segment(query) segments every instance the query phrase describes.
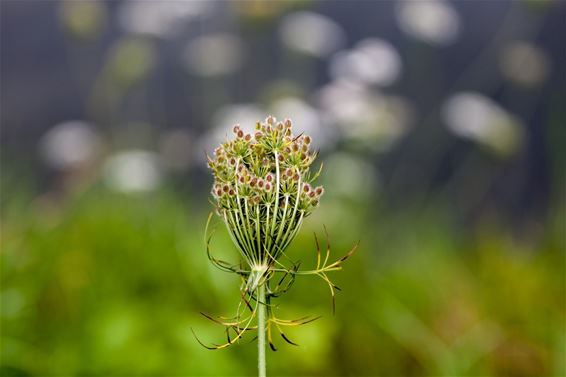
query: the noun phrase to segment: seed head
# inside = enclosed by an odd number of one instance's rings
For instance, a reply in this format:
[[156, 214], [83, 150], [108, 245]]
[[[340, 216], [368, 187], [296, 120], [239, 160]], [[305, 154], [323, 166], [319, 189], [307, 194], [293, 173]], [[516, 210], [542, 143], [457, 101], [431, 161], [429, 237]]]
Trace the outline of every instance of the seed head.
[[245, 260], [253, 267], [258, 265], [271, 266], [294, 238], [303, 221], [316, 207], [323, 192], [322, 187], [312, 188], [312, 176], [310, 168], [315, 156], [308, 150], [312, 139], [305, 135], [299, 136], [293, 135], [292, 122], [289, 118], [279, 123], [274, 117], [268, 116], [265, 121], [256, 123], [256, 131], [251, 134], [245, 134], [238, 124], [233, 126], [235, 138], [224, 143], [214, 150], [214, 158], [209, 158], [209, 166], [214, 176], [212, 196], [216, 204], [217, 212], [226, 224], [236, 244]]

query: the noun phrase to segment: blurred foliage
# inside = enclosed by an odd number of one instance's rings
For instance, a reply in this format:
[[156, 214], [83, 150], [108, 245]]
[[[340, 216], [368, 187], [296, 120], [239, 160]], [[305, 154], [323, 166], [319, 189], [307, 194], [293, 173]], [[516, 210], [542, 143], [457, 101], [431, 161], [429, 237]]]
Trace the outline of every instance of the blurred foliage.
[[[67, 198], [45, 195], [29, 201], [24, 193], [14, 193], [12, 202], [3, 202], [1, 259], [2, 375], [249, 375], [255, 373], [255, 346], [244, 340], [240, 346], [223, 351], [209, 351], [199, 346], [191, 334], [192, 327], [202, 339], [222, 341], [222, 329], [200, 316], [199, 312], [231, 313], [238, 299], [238, 280], [211, 267], [206, 258], [202, 239], [206, 210], [169, 188], [148, 196], [115, 194], [97, 185], [81, 194], [72, 194]], [[289, 318], [305, 313], [324, 315], [320, 320], [288, 333], [301, 347], [281, 344], [278, 352], [267, 355], [270, 375], [357, 375], [536, 376], [564, 374], [564, 249], [561, 217], [549, 218], [541, 241], [530, 242], [490, 223], [466, 233], [459, 232], [442, 210], [398, 213], [370, 210], [361, 203], [348, 202], [351, 217], [340, 220], [351, 222], [357, 231], [330, 223], [333, 253], [343, 252], [357, 235], [362, 240], [359, 252], [335, 278], [342, 290], [338, 297], [336, 316], [331, 316], [328, 288], [316, 281], [298, 281], [280, 311]], [[341, 201], [331, 198], [321, 209], [320, 217], [309, 221], [289, 253], [307, 266], [315, 261], [312, 234]], [[233, 260], [237, 255], [221, 227], [213, 246], [218, 254]]]
[[98, 36], [105, 25], [107, 14], [106, 8], [100, 3], [91, 1], [83, 1], [79, 2], [61, 2], [60, 15], [62, 24], [71, 35], [79, 39], [83, 39], [87, 40]]

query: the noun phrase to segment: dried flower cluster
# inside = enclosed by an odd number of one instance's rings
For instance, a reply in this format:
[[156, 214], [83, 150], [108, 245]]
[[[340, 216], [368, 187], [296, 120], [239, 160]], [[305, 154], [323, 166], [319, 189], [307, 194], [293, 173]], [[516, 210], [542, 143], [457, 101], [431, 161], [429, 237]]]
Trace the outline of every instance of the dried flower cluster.
[[312, 185], [318, 174], [312, 174], [309, 170], [317, 154], [310, 151], [311, 137], [303, 134], [295, 136], [292, 131], [292, 122], [288, 119], [279, 123], [272, 117], [268, 117], [265, 122], [256, 124], [256, 131], [253, 135], [244, 133], [237, 124], [233, 129], [236, 138], [226, 142], [215, 150], [214, 157], [209, 159], [209, 166], [213, 172], [215, 180], [212, 190], [212, 195], [215, 200], [218, 214], [223, 218], [234, 242], [252, 269], [264, 270], [270, 267], [295, 237], [304, 220], [318, 205], [324, 190], [323, 186], [313, 187]]
[[[343, 257], [334, 262], [329, 262], [330, 246], [327, 235], [326, 256], [322, 259], [319, 242], [315, 235], [316, 251], [316, 268], [312, 270], [299, 270], [300, 262], [293, 262], [284, 252], [298, 233], [304, 220], [319, 204], [325, 188], [313, 185], [323, 167], [313, 173], [310, 169], [317, 155], [310, 150], [311, 138], [305, 134], [293, 135], [292, 122], [287, 119], [280, 123], [270, 116], [262, 123], [257, 122], [254, 134], [247, 134], [237, 125], [232, 129], [236, 137], [224, 143], [214, 151], [214, 157], [209, 157], [208, 164], [214, 175], [212, 195], [216, 213], [220, 216], [243, 259], [242, 263], [233, 264], [213, 257], [210, 250], [211, 234], [206, 236], [207, 255], [214, 265], [224, 271], [238, 274], [242, 279], [240, 304], [233, 318], [204, 316], [225, 327], [228, 339], [225, 344], [209, 346], [202, 345], [210, 349], [220, 349], [232, 345], [248, 331], [258, 331], [259, 367], [260, 375], [264, 375], [265, 369], [264, 343], [266, 334], [271, 349], [276, 350], [272, 338], [272, 326], [278, 330], [285, 341], [294, 344], [283, 334], [282, 327], [303, 325], [314, 319], [306, 317], [296, 320], [285, 320], [275, 317], [272, 300], [288, 291], [298, 275], [315, 275], [323, 279], [328, 285], [334, 301], [336, 287], [326, 274], [342, 269], [342, 263], [355, 251], [356, 245]], [[283, 254], [292, 266], [286, 266], [280, 259]], [[257, 318], [257, 327], [251, 324]], [[243, 315], [247, 307], [249, 316]]]

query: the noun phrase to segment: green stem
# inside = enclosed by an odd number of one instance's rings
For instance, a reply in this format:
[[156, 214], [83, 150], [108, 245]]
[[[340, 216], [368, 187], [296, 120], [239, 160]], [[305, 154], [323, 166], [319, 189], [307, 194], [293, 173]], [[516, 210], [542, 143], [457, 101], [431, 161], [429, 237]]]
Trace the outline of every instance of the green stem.
[[265, 296], [265, 282], [259, 286], [258, 291], [258, 377], [266, 377], [266, 368], [265, 345], [265, 307], [266, 303]]

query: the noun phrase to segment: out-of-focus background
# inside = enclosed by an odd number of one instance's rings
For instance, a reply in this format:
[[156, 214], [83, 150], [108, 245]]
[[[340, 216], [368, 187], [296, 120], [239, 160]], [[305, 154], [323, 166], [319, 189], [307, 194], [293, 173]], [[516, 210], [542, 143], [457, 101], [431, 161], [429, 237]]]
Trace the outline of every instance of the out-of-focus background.
[[[207, 260], [203, 240], [211, 178], [205, 166], [205, 153], [224, 140], [235, 122], [245, 129], [269, 115], [292, 118], [298, 129], [312, 135], [325, 166], [322, 178], [327, 194], [288, 252], [306, 268], [316, 262], [313, 233], [328, 227], [334, 256], [339, 257], [360, 239], [360, 249], [333, 278], [341, 288], [333, 317], [328, 287], [320, 280], [299, 279], [290, 293], [279, 300], [281, 316], [323, 315], [322, 319], [286, 333], [299, 347], [276, 340], [278, 351], [267, 354], [270, 375], [475, 376], [566, 376], [565, 293], [566, 1], [440, 1], [24, 1], [0, 1], [1, 145], [1, 307], [0, 375], [5, 376], [125, 376], [253, 375], [257, 369], [251, 336], [228, 350], [208, 351], [195, 342], [191, 328], [206, 342], [224, 342], [224, 330], [198, 314], [233, 315], [239, 298], [237, 278], [215, 269]], [[215, 254], [236, 261], [238, 255], [220, 226], [212, 243]]]

